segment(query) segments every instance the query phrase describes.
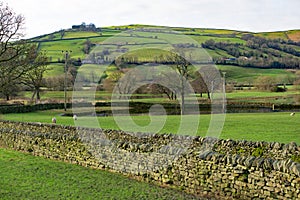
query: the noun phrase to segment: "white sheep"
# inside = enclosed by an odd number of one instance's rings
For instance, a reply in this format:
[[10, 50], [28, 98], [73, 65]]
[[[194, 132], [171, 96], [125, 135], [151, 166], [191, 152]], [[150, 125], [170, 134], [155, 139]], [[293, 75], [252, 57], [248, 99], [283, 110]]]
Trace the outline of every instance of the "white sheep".
[[56, 118], [54, 116], [52, 119], [52, 123], [56, 124], [54, 123], [56, 123]]
[[76, 120], [78, 119], [77, 115], [73, 115], [73, 119]]
[[294, 116], [295, 114], [293, 111], [290, 115], [290, 116]]

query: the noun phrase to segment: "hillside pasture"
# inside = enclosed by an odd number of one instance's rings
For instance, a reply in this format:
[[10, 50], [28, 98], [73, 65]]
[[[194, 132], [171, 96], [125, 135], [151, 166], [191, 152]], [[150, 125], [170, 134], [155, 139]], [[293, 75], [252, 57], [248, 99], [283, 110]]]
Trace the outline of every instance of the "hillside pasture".
[[225, 51], [224, 50], [216, 49], [218, 50], [205, 49], [205, 50], [208, 54], [210, 57], [215, 58], [228, 58], [233, 57]]
[[46, 78], [51, 77], [62, 75], [64, 74], [64, 64], [62, 63], [51, 63], [51, 64], [47, 66], [47, 70], [48, 69], [45, 73], [44, 75]]
[[196, 27], [195, 32], [198, 32], [208, 34], [240, 34], [244, 32], [234, 30], [222, 29], [217, 29], [201, 28], [197, 28]]
[[191, 38], [192, 38], [200, 44], [203, 43], [208, 40], [214, 40], [216, 42], [223, 42], [232, 43], [245, 44], [246, 42], [246, 41], [236, 37], [223, 37], [207, 36], [191, 36]]
[[99, 82], [101, 77], [105, 71], [106, 69], [107, 71], [108, 66], [104, 65], [90, 64], [84, 64], [78, 68], [77, 73], [76, 80], [80, 82], [80, 81], [84, 81], [88, 84], [89, 83], [97, 83]]
[[40, 47], [41, 49], [46, 51], [47, 52], [47, 56], [53, 61], [55, 62], [59, 60], [63, 60], [64, 58], [64, 53], [61, 51], [72, 51], [70, 55], [73, 58], [77, 59], [79, 57], [84, 59], [83, 44], [86, 40], [84, 39], [77, 39], [75, 40], [64, 40], [48, 42], [42, 42], [40, 43]]
[[39, 36], [32, 38], [30, 39], [33, 41], [42, 41], [40, 42], [45, 41], [58, 40], [62, 39], [62, 36], [60, 31], [56, 31], [56, 32], [51, 33]]
[[234, 82], [247, 84], [248, 83], [253, 83], [255, 79], [259, 77], [260, 76], [268, 76], [276, 78], [284, 77], [288, 77], [292, 78], [296, 76], [295, 75], [294, 73], [290, 71], [282, 69], [272, 69], [252, 68], [243, 67], [228, 65], [216, 65], [219, 70], [226, 72], [226, 78], [227, 82]]
[[63, 39], [76, 38], [89, 37], [100, 36], [102, 35], [98, 32], [86, 31], [66, 31], [64, 35]]
[[87, 38], [88, 40], [94, 44], [102, 44], [103, 42], [104, 41], [109, 38], [114, 36], [115, 35], [107, 34], [102, 34], [101, 37], [95, 37]]
[[284, 31], [280, 31], [278, 32], [263, 32], [255, 34], [257, 36], [258, 36], [270, 39], [277, 39], [275, 38], [279, 39], [278, 38], [286, 40], [288, 39], [288, 36], [286, 32]]
[[[72, 50], [71, 58], [76, 59], [80, 58], [85, 59], [87, 55], [84, 54], [84, 43], [88, 40], [79, 38], [86, 37], [96, 46], [92, 48], [91, 54], [95, 54], [97, 57], [109, 62], [112, 62], [117, 56], [127, 56], [136, 61], [147, 62], [154, 62], [165, 55], [177, 45], [181, 45], [189, 43], [195, 45], [192, 47], [184, 48], [185, 53], [194, 60], [207, 60], [211, 57], [217, 59], [230, 58], [234, 56], [223, 50], [219, 49], [212, 50], [210, 49], [205, 49], [208, 54], [204, 54], [204, 58], [198, 56], [197, 51], [201, 44], [208, 40], [214, 40], [215, 42], [236, 43], [242, 44], [237, 49], [243, 54], [254, 50], [245, 45], [246, 41], [241, 39], [241, 35], [245, 34], [245, 32], [230, 30], [215, 29], [183, 28], [179, 27], [163, 29], [166, 27], [138, 25], [130, 25], [126, 26], [118, 26], [102, 28], [101, 37], [99, 32], [73, 31], [66, 30], [64, 34], [64, 40], [50, 41], [46, 38], [51, 34], [44, 36], [45, 42], [40, 37], [40, 50], [45, 50], [51, 61], [56, 62], [64, 59], [64, 54], [60, 51], [65, 50]], [[275, 69], [266, 69], [270, 72], [255, 68], [248, 68], [238, 67], [234, 68], [229, 66], [227, 68], [228, 76], [228, 80], [232, 82], [243, 83], [251, 82], [258, 76], [267, 74], [284, 76], [289, 74], [283, 70], [275, 72]], [[298, 37], [299, 30], [291, 31], [254, 33], [252, 34], [268, 38], [279, 38], [284, 39], [284, 37]], [[292, 57], [297, 60], [298, 57], [279, 50], [272, 49], [273, 53], [282, 57]], [[58, 40], [61, 36], [59, 31], [52, 34]], [[287, 46], [297, 50], [300, 48], [295, 45], [289, 45]], [[268, 54], [257, 50], [263, 56], [268, 57]], [[55, 76], [58, 72], [48, 73]], [[279, 61], [279, 58], [274, 57], [274, 61]], [[190, 31], [196, 35], [189, 35]], [[181, 32], [172, 32], [174, 30]], [[219, 67], [224, 69], [224, 66]]]

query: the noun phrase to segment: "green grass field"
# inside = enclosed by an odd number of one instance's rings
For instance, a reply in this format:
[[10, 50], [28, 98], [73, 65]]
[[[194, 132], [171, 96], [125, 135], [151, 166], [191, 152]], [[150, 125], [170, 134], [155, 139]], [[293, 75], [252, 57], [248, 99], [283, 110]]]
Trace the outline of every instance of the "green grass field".
[[[95, 93], [92, 91], [86, 90], [88, 91], [81, 91], [79, 94], [78, 92], [75, 94], [80, 95], [79, 97], [83, 98], [87, 98], [91, 100], [101, 101], [105, 100], [106, 101], [110, 101], [111, 97], [111, 93], [110, 93], [103, 91], [98, 91]], [[41, 100], [46, 101], [48, 100], [53, 101], [62, 101], [64, 98], [64, 92], [62, 91], [42, 91], [41, 94]], [[28, 91], [21, 93], [21, 96], [26, 98], [30, 98], [32, 94], [32, 92]], [[72, 99], [73, 91], [67, 91], [67, 97], [69, 103]]]
[[264, 92], [258, 91], [252, 88], [250, 91], [247, 87], [243, 90], [239, 90], [231, 92], [226, 94], [227, 101], [231, 102], [235, 102], [262, 103], [271, 103], [276, 105], [285, 104], [293, 104], [291, 105], [299, 104], [299, 100], [300, 92], [299, 90], [296, 90], [292, 87], [288, 87], [288, 91], [286, 92]]
[[107, 70], [108, 66], [104, 65], [89, 64], [85, 64], [81, 66], [80, 66], [77, 71], [77, 77], [76, 75], [77, 80], [81, 79], [86, 80], [87, 83], [98, 83], [105, 70]]
[[64, 64], [62, 63], [60, 64], [51, 64], [47, 66], [48, 70], [46, 71], [44, 75], [45, 77], [45, 78], [57, 76], [65, 74], [64, 73]]
[[300, 91], [295, 90], [294, 91], [292, 87], [291, 89], [286, 92], [281, 93], [279, 92], [263, 92], [252, 89], [250, 90], [245, 89], [245, 90], [236, 91], [231, 93], [227, 93], [226, 96], [228, 98], [235, 98], [239, 99], [244, 98], [251, 98], [260, 97], [264, 98], [273, 97], [283, 98], [289, 96], [289, 95], [293, 95], [300, 94]]
[[[275, 112], [271, 113], [245, 113], [227, 114], [222, 132], [220, 134], [220, 138], [227, 139], [241, 140], [278, 142], [287, 143], [293, 141], [300, 144], [300, 128], [299, 124], [300, 118], [300, 113], [292, 117], [289, 113]], [[126, 125], [128, 121], [132, 119], [132, 120], [141, 127], [121, 127], [122, 130], [140, 132], [151, 132], [151, 130], [156, 130], [161, 126], [159, 133], [176, 133], [179, 131], [179, 127], [181, 120], [180, 116], [168, 115], [165, 121], [164, 116], [152, 116], [152, 125], [148, 125], [151, 121], [149, 115], [142, 115], [140, 116], [119, 116], [118, 119], [122, 123]], [[74, 125], [74, 120], [70, 117], [64, 117], [60, 115], [64, 111], [60, 110], [52, 110], [21, 114], [10, 114], [2, 115], [0, 118], [6, 120], [21, 121], [51, 123], [51, 118], [55, 115], [58, 124], [70, 125]], [[205, 114], [200, 115], [190, 115], [184, 116], [185, 123], [184, 125], [185, 129], [184, 134], [190, 135], [196, 125], [197, 135], [206, 136], [210, 121], [211, 121], [211, 115]], [[96, 118], [90, 117], [79, 117], [78, 121], [76, 121], [76, 125], [91, 127], [120, 130], [113, 116], [101, 117]], [[196, 118], [200, 118], [200, 125], [195, 124]], [[221, 126], [215, 123], [211, 126]], [[162, 122], [166, 122], [162, 126], [161, 125]]]
[[278, 32], [264, 32], [256, 34], [258, 36], [267, 38], [276, 39], [274, 38], [288, 39], [287, 34], [288, 33], [284, 31], [280, 31]]
[[229, 42], [243, 44], [245, 43], [245, 41], [239, 38], [235, 38], [223, 37], [217, 38], [219, 37], [209, 36], [200, 36], [202, 37], [196, 36], [192, 36], [192, 38], [200, 44], [203, 43], [208, 40], [212, 39], [216, 41], [217, 42]]
[[265, 69], [251, 68], [241, 67], [229, 65], [217, 65], [216, 67], [220, 70], [226, 72], [226, 80], [229, 82], [235, 82], [247, 84], [252, 83], [260, 76], [268, 76], [273, 77], [278, 79], [281, 78], [289, 78], [291, 79], [295, 77], [295, 74], [289, 71], [282, 69]]
[[41, 49], [46, 51], [47, 52], [47, 56], [52, 58], [53, 59], [51, 60], [56, 62], [59, 58], [60, 60], [64, 59], [64, 53], [63, 55], [62, 51], [71, 51], [73, 52], [69, 55], [73, 58], [75, 59], [79, 58], [77, 57], [84, 58], [83, 45], [86, 40], [87, 39], [78, 39], [74, 40], [66, 40], [47, 42], [42, 42], [41, 45]]
[[142, 182], [136, 181], [123, 176], [105, 171], [88, 168], [80, 166], [33, 156], [28, 154], [0, 148], [0, 173], [1, 181], [0, 194], [0, 199], [4, 200], [19, 199], [106, 199], [180, 199], [193, 199], [192, 197], [175, 190], [163, 188]]
[[67, 32], [65, 33], [63, 38], [65, 39], [70, 38], [74, 38], [87, 37], [100, 36], [100, 34], [99, 33], [90, 31], [91, 32], [87, 31], [76, 31], [72, 32]]

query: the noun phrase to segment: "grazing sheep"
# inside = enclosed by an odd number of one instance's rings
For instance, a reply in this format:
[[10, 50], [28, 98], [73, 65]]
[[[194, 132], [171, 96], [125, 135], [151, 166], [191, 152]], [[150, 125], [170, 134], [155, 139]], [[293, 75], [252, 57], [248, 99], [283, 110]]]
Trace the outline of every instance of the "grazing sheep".
[[290, 116], [294, 116], [295, 114], [293, 111], [290, 115]]
[[54, 116], [52, 119], [52, 123], [56, 124], [54, 123], [56, 123], [56, 118]]
[[76, 120], [78, 119], [77, 115], [73, 115], [73, 119]]

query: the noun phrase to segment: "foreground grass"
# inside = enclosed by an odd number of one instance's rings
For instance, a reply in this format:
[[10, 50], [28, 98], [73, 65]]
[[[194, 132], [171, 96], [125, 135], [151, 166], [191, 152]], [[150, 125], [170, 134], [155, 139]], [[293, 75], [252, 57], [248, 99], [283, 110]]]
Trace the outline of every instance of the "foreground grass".
[[120, 175], [111, 173], [104, 171], [87, 168], [62, 162], [49, 160], [39, 157], [35, 157], [30, 155], [0, 148], [0, 175], [1, 179], [0, 194], [0, 199], [191, 199], [193, 198], [178, 191], [164, 188], [133, 180]]
[[[296, 113], [296, 116], [290, 116], [290, 113], [274, 112], [270, 113], [246, 113], [226, 114], [224, 125], [219, 137], [225, 139], [275, 142], [288, 143], [293, 141], [300, 145], [300, 128], [299, 124], [300, 118], [300, 114]], [[151, 119], [148, 115], [134, 116], [121, 116], [115, 119], [113, 116], [107, 117], [80, 117], [74, 124], [74, 120], [70, 117], [64, 117], [60, 115], [64, 111], [60, 110], [52, 110], [21, 114], [12, 114], [2, 115], [1, 118], [5, 120], [21, 121], [34, 122], [51, 123], [51, 118], [55, 115], [58, 124], [83, 126], [110, 129], [140, 132], [178, 133], [181, 121], [181, 116], [170, 115], [165, 118], [162, 116], [152, 116]], [[212, 115], [190, 115], [184, 116], [184, 134], [206, 136], [211, 120]], [[130, 126], [129, 122], [132, 120], [139, 126]], [[223, 125], [221, 124], [213, 123], [211, 127]], [[200, 122], [199, 124], [195, 123], [195, 119], [199, 118]], [[121, 127], [116, 123], [116, 119], [121, 123]], [[197, 133], [192, 132], [196, 126]], [[214, 117], [219, 117], [218, 115], [214, 115]]]

